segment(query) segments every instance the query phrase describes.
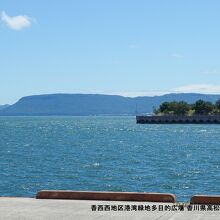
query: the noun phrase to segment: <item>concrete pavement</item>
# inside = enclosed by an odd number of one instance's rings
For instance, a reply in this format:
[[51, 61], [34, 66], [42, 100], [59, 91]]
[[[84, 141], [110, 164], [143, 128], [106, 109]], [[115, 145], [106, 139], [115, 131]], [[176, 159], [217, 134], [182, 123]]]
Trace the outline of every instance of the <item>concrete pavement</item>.
[[[207, 210], [199, 211], [196, 210], [188, 211], [185, 206], [184, 211], [178, 210], [179, 206], [176, 204], [140, 202], [131, 202], [109, 201], [99, 201], [77, 200], [60, 200], [46, 199], [24, 198], [16, 198], [0, 197], [0, 220], [64, 220], [95, 220], [118, 219], [127, 220], [134, 219], [158, 219], [162, 220], [200, 219], [208, 220], [215, 219], [220, 219], [220, 210], [211, 210], [211, 207], [206, 207]], [[176, 210], [172, 210], [174, 206], [176, 206]], [[163, 207], [163, 211], [159, 210]]]

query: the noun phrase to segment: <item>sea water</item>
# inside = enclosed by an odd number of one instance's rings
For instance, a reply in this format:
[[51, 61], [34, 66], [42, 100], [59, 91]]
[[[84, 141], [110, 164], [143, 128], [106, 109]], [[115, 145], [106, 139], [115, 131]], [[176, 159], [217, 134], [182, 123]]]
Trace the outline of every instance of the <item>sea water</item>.
[[176, 193], [178, 201], [188, 201], [193, 194], [220, 194], [220, 125], [158, 124], [136, 124], [135, 117], [0, 117], [0, 196], [35, 196], [36, 192], [43, 189], [52, 190], [83, 190], [106, 191], [127, 191]]

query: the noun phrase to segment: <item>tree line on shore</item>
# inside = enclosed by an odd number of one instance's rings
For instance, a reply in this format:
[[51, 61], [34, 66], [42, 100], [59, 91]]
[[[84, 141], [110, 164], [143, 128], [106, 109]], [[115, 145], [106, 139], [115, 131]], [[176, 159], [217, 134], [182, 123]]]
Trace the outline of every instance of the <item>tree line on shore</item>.
[[164, 102], [158, 107], [160, 108], [154, 108], [153, 110], [154, 114], [159, 115], [204, 115], [215, 115], [219, 114], [220, 116], [220, 99], [218, 100], [213, 104], [212, 102], [206, 101], [200, 99], [195, 102], [196, 103], [190, 104], [184, 101], [178, 101], [180, 102], [175, 101], [169, 102]]

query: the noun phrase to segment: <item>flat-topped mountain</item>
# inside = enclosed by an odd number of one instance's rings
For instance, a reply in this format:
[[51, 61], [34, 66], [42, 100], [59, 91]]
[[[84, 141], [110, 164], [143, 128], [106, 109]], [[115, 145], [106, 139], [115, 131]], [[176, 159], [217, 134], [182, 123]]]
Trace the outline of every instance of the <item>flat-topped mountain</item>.
[[61, 94], [39, 95], [30, 96], [24, 97], [14, 104], [0, 110], [0, 115], [74, 115], [78, 116], [95, 115], [132, 115], [148, 113], [152, 112], [153, 107], [158, 107], [162, 102], [169, 101], [185, 101], [189, 103], [193, 103], [199, 99], [214, 102], [220, 98], [220, 95], [211, 95], [187, 93], [180, 93], [178, 94], [168, 94], [160, 96], [148, 97], [150, 96], [138, 97], [133, 98], [114, 95], [88, 94]]
[[1, 110], [10, 106], [11, 105], [6, 104], [4, 105], [0, 105], [0, 110]]

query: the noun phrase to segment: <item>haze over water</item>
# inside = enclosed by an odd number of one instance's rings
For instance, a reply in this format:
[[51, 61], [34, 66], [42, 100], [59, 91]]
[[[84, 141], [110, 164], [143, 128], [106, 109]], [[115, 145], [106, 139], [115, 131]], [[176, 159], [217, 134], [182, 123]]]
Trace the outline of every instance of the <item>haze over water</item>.
[[85, 190], [110, 191], [120, 191], [161, 192], [177, 194], [177, 201], [188, 201], [193, 194], [220, 194], [220, 165], [219, 161], [220, 155], [220, 125], [147, 125], [136, 124], [135, 117], [0, 117], [0, 196], [34, 196], [37, 191], [44, 189]]

